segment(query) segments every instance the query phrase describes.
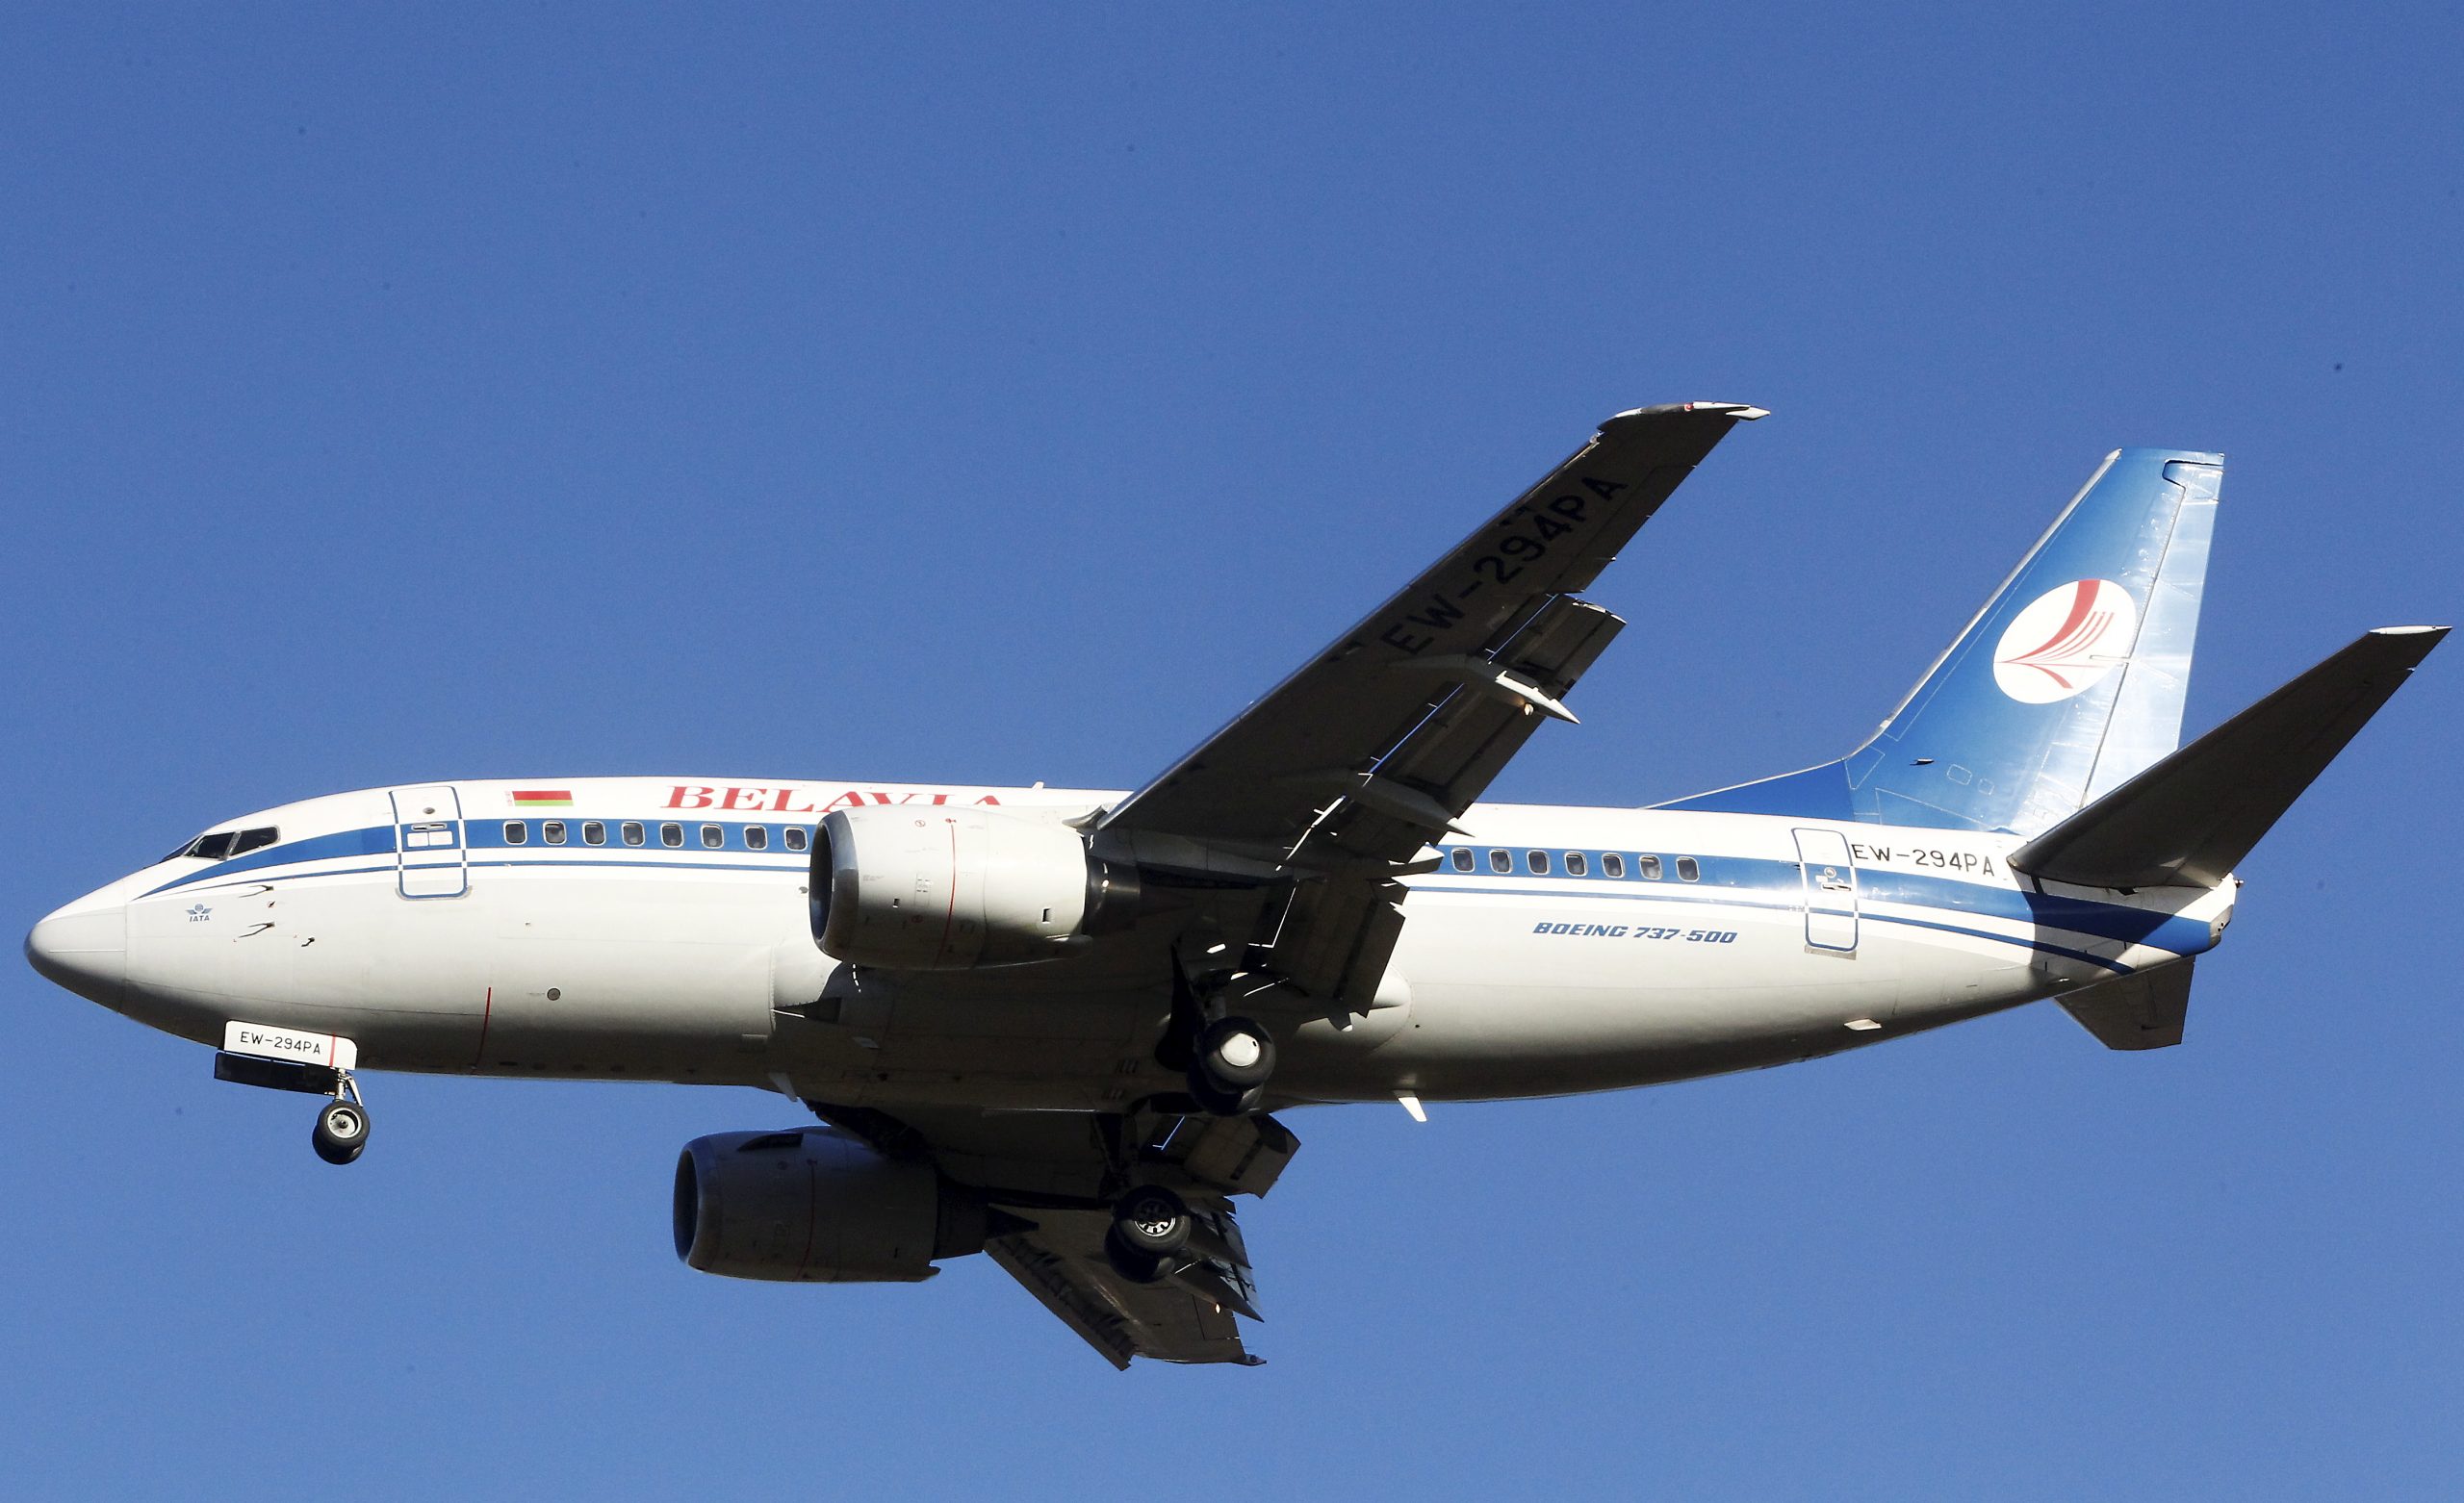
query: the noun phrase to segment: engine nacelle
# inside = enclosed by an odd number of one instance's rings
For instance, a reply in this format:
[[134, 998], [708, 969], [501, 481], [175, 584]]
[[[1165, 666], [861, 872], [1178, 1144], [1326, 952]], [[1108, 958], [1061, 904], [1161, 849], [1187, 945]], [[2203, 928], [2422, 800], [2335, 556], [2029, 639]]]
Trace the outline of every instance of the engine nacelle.
[[1119, 927], [1133, 919], [1140, 893], [1134, 868], [1095, 857], [1080, 832], [1055, 820], [979, 806], [882, 805], [833, 811], [822, 820], [813, 842], [809, 894], [811, 931], [822, 951], [846, 963], [909, 970], [953, 970], [1059, 958], [1073, 938]]
[[737, 1278], [801, 1282], [916, 1282], [935, 1275], [934, 1260], [980, 1252], [987, 1239], [988, 1211], [983, 1202], [947, 1184], [928, 1163], [889, 1159], [851, 1135], [825, 1127], [780, 1132], [721, 1134], [695, 1139], [680, 1154], [674, 1187], [674, 1232], [679, 1257], [697, 1270]]

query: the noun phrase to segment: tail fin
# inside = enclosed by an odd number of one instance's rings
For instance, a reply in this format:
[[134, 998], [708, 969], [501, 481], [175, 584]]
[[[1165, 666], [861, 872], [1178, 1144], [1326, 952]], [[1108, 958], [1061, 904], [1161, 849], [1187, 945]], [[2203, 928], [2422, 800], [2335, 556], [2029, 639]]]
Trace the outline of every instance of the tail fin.
[[2114, 452], [1957, 639], [1865, 745], [1839, 761], [1669, 803], [1664, 807], [1835, 818], [1916, 827], [2038, 833], [2131, 777], [2177, 747], [2222, 463], [2220, 454], [2135, 447]]
[[2170, 754], [2011, 854], [2013, 868], [2040, 878], [2092, 886], [2217, 885], [2225, 878], [2447, 634], [2447, 627], [2413, 626], [2372, 631], [2195, 742]]

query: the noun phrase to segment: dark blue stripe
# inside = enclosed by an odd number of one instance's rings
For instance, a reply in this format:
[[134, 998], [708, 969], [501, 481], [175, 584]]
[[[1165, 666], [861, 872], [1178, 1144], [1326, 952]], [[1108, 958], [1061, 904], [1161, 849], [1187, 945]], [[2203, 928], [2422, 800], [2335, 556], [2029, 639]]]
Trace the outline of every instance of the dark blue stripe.
[[[2203, 953], [2214, 945], [2207, 923], [2149, 909], [1905, 872], [1890, 868], [1859, 865], [1857, 873], [1861, 900], [1978, 915], [2129, 944], [2145, 944], [2185, 955]], [[1699, 856], [1703, 880], [1688, 884], [1666, 875], [1656, 880], [1632, 875], [1634, 857], [1628, 853], [1629, 876], [1622, 878], [1552, 874], [1538, 880], [1578, 882], [1601, 888], [1601, 896], [1659, 894], [1732, 890], [1787, 895], [1783, 906], [1798, 907], [1801, 880], [1796, 861], [1727, 856]], [[1461, 874], [1449, 868], [1427, 875], [1448, 879], [1498, 879], [1500, 875], [1483, 870]], [[1519, 892], [1521, 888], [1459, 887], [1451, 890]], [[1663, 874], [1673, 873], [1673, 857], [1661, 856]], [[1524, 872], [1524, 853], [1514, 852], [1518, 873]]]
[[269, 867], [364, 854], [394, 854], [396, 851], [394, 828], [390, 825], [337, 832], [263, 848], [241, 856], [205, 867], [151, 890], [145, 896]]
[[2038, 940], [2022, 940], [1975, 929], [1895, 915], [1866, 913], [1861, 916], [1874, 921], [1960, 934], [1998, 943], [2014, 945], [2036, 952], [2063, 956], [2112, 971], [2118, 975], [2132, 974], [2135, 968], [2101, 956]]

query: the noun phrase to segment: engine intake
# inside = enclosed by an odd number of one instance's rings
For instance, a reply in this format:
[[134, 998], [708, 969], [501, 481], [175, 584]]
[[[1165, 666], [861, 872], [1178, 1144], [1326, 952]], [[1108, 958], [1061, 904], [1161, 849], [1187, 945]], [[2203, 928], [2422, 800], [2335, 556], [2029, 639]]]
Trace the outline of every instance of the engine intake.
[[915, 970], [953, 970], [1059, 958], [1075, 938], [1125, 926], [1135, 918], [1140, 893], [1135, 868], [1096, 857], [1080, 832], [1055, 820], [981, 807], [887, 805], [833, 811], [819, 825], [812, 850], [809, 894], [811, 932], [822, 951], [846, 963]]
[[683, 1149], [677, 1167], [674, 1199], [674, 1231], [678, 1256], [696, 1270], [736, 1278], [799, 1282], [917, 1282], [935, 1275], [934, 1260], [981, 1252], [987, 1239], [988, 1210], [982, 1201], [946, 1183], [930, 1164], [886, 1159], [857, 1138], [834, 1129], [815, 1128], [784, 1132], [721, 1134], [695, 1139]]

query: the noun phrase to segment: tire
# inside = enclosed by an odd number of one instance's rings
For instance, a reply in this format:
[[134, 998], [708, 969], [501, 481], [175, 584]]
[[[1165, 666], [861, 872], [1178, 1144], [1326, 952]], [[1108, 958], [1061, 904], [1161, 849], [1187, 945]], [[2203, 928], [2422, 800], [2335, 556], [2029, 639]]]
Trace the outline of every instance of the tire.
[[1157, 1256], [1140, 1253], [1124, 1244], [1116, 1229], [1107, 1233], [1103, 1244], [1105, 1255], [1114, 1271], [1129, 1282], [1142, 1285], [1157, 1283], [1163, 1276], [1166, 1260]]
[[1186, 1203], [1174, 1192], [1161, 1185], [1136, 1187], [1122, 1196], [1114, 1206], [1112, 1235], [1126, 1250], [1144, 1258], [1162, 1260], [1179, 1252], [1190, 1238], [1191, 1217]]
[[370, 1130], [369, 1119], [364, 1108], [353, 1102], [338, 1100], [327, 1104], [319, 1113], [312, 1138], [313, 1147], [320, 1158], [328, 1163], [346, 1164], [355, 1160], [365, 1149]]
[[1194, 1063], [1187, 1073], [1187, 1083], [1190, 1097], [1199, 1111], [1211, 1116], [1227, 1117], [1245, 1115], [1258, 1109], [1263, 1100], [1263, 1088], [1253, 1087], [1243, 1090], [1226, 1089], [1213, 1083], [1199, 1065]]
[[1245, 1018], [1224, 1017], [1207, 1026], [1199, 1034], [1196, 1046], [1197, 1065], [1214, 1084], [1233, 1094], [1263, 1086], [1275, 1068], [1275, 1050], [1270, 1036], [1261, 1025]]

